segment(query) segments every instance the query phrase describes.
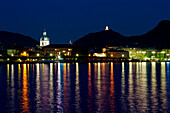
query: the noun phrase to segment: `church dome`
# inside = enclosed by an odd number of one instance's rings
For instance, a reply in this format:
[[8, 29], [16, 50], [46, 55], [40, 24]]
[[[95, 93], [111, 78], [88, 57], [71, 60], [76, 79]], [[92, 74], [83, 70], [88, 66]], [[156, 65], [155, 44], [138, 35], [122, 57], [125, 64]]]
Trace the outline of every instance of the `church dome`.
[[40, 45], [41, 47], [46, 46], [50, 44], [50, 40], [47, 36], [47, 34], [44, 28], [43, 36], [40, 38]]
[[39, 39], [42, 41], [44, 40], [45, 41], [49, 41], [49, 37], [48, 39], [47, 34], [44, 28], [43, 36]]

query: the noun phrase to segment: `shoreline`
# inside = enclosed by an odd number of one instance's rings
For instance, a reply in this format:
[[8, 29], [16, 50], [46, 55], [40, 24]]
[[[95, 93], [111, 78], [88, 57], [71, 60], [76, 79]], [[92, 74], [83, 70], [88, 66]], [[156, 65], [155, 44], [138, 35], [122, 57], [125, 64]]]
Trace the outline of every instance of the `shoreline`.
[[51, 63], [110, 63], [111, 62], [116, 63], [120, 63], [125, 62], [123, 63], [136, 62], [153, 62], [157, 63], [166, 62], [170, 62], [170, 61], [51, 61], [45, 62], [47, 61], [42, 61], [28, 62], [29, 61], [25, 62], [11, 62], [7, 61], [5, 62], [0, 62], [0, 64], [26, 64], [24, 63], [29, 64], [44, 63], [46, 64]]

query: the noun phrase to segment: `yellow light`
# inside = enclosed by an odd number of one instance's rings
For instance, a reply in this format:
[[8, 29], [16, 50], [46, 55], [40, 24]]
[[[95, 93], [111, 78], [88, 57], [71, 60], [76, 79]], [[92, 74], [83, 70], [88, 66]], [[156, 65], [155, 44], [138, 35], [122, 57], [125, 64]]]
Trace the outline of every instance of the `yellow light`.
[[7, 58], [8, 61], [11, 59]]
[[152, 50], [152, 54], [155, 54], [157, 52], [153, 51]]
[[112, 57], [113, 57], [112, 53], [111, 56]]
[[21, 59], [19, 57], [18, 61], [21, 62]]
[[40, 56], [39, 52], [37, 55], [38, 56]]
[[91, 55], [92, 54], [87, 55], [90, 57]]
[[77, 58], [79, 55], [80, 54], [76, 54]]
[[27, 52], [25, 51], [21, 53], [21, 56], [27, 56]]
[[53, 56], [52, 52], [50, 55], [51, 56]]
[[14, 56], [14, 54], [11, 54], [11, 56]]
[[105, 31], [109, 30], [108, 26], [106, 26]]
[[160, 52], [163, 53], [165, 53], [165, 51]]
[[122, 57], [124, 57], [124, 54], [122, 54]]
[[65, 52], [65, 50], [62, 51]]
[[100, 57], [106, 57], [106, 53], [94, 53], [93, 56]]
[[144, 50], [142, 53], [146, 53]]

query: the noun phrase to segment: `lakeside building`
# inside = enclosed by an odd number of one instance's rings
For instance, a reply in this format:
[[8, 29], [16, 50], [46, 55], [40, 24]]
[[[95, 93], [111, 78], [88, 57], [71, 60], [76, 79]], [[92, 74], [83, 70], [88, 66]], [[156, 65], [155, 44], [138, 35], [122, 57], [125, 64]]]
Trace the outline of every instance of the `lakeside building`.
[[122, 48], [123, 50], [127, 50], [129, 52], [129, 56], [130, 60], [137, 59], [135, 60], [146, 61], [148, 60], [149, 61], [170, 61], [170, 56], [169, 58], [170, 53], [170, 49], [166, 49], [158, 50], [154, 48]]
[[107, 52], [108, 54], [111, 58], [124, 58], [128, 59], [129, 57], [129, 52], [124, 50], [121, 50], [111, 49]]
[[[106, 53], [93, 53], [93, 55], [91, 56], [98, 57], [106, 57]], [[87, 55], [90, 56], [90, 55], [91, 54]]]
[[110, 46], [112, 47], [107, 47], [102, 49], [103, 53], [107, 53], [107, 57], [116, 58], [124, 58], [128, 59], [129, 57], [129, 52], [126, 50], [124, 50], [119, 47], [115, 46]]
[[50, 40], [47, 36], [46, 30], [44, 29], [43, 35], [40, 39], [40, 47], [44, 47], [45, 46], [50, 45]]
[[43, 47], [44, 56], [45, 55], [56, 56], [58, 58], [65, 56], [71, 56], [71, 53], [73, 48], [71, 44], [50, 44], [50, 45]]
[[19, 50], [15, 49], [7, 49], [7, 55], [12, 56], [17, 55], [15, 54], [19, 53]]

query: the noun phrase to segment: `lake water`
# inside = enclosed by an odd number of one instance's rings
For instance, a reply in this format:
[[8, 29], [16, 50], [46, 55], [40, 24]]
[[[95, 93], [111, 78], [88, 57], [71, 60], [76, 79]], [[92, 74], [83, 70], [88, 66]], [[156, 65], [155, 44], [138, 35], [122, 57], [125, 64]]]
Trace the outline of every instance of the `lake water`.
[[12, 112], [16, 113], [21, 112], [30, 112], [45, 113], [49, 112], [54, 113], [62, 112], [67, 113], [81, 113], [116, 112], [124, 113], [131, 112], [133, 113], [138, 112], [170, 112], [170, 63], [166, 62], [158, 63], [153, 62], [149, 63], [144, 62], [130, 63], [89, 63], [85, 64], [77, 63], [74, 64], [68, 63], [30, 64], [0, 64], [0, 112], [4, 113], [7, 112]]

